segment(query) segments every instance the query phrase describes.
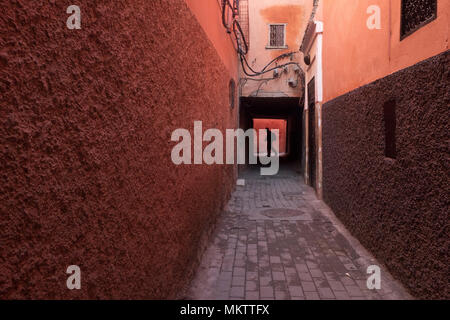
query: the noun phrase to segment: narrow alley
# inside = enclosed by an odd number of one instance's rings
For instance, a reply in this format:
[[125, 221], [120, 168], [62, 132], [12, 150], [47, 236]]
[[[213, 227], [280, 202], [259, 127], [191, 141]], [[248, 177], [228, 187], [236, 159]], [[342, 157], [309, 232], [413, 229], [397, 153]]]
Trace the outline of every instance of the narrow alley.
[[[253, 300], [450, 300], [450, 147], [450, 101], [449, 0], [173, 0], [57, 1], [32, 1], [14, 0], [3, 3], [0, 20], [0, 300], [173, 300], [173, 304], [158, 303], [167, 319], [190, 320], [189, 316], [212, 316], [203, 310], [214, 307], [220, 320]], [[267, 318], [274, 319], [289, 304], [295, 311], [311, 301], [264, 301], [259, 304], [273, 307]]]
[[[282, 169], [276, 177], [261, 177], [258, 170], [248, 170], [241, 176], [245, 181], [245, 186], [238, 186], [221, 217], [211, 242], [203, 256], [201, 264], [187, 294], [186, 299], [216, 300], [237, 299], [255, 300], [262, 299], [293, 300], [316, 299], [336, 299], [340, 300], [357, 299], [410, 299], [410, 296], [400, 283], [394, 280], [387, 270], [351, 236], [329, 208], [321, 201], [317, 199], [313, 189], [301, 182], [301, 176], [291, 169]], [[370, 264], [381, 266], [382, 290], [368, 290], [366, 282], [369, 275], [365, 272]]]

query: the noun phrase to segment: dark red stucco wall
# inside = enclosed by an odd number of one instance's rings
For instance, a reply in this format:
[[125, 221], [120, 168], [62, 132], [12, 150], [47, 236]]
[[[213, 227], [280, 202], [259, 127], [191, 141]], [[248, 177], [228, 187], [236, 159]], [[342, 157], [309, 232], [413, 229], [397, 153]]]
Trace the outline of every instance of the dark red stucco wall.
[[[415, 296], [422, 298], [450, 298], [448, 282], [450, 233], [449, 196], [449, 116], [450, 94], [449, 78], [450, 74], [449, 56], [447, 52], [339, 97], [325, 104], [323, 110], [323, 177], [324, 199], [358, 239], [381, 261], [386, 264], [391, 272], [406, 285]], [[396, 100], [397, 135], [396, 139], [397, 153], [396, 160], [384, 158], [384, 139], [383, 107], [385, 102]]]
[[[202, 120], [204, 128], [235, 128], [236, 111], [230, 109], [228, 92], [229, 72], [183, 0], [153, 0], [77, 1], [82, 11], [82, 30], [68, 30], [66, 8], [73, 3], [69, 1], [13, 1], [4, 2], [0, 19], [0, 258], [0, 298], [161, 298], [176, 297], [188, 280], [198, 255], [203, 231], [210, 228], [231, 190], [234, 179], [234, 168], [230, 166], [174, 166], [169, 155], [174, 144], [169, 140], [175, 128], [192, 128], [194, 120]], [[73, 264], [81, 266], [83, 288], [71, 291], [66, 288], [66, 267]]]

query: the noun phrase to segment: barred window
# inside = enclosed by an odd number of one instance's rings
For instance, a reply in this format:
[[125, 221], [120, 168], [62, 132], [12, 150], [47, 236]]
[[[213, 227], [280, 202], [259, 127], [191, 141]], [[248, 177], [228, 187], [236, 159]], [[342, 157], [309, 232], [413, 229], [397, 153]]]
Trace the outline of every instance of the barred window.
[[285, 29], [286, 25], [284, 24], [272, 24], [268, 27], [270, 27], [269, 38], [269, 47], [285, 47]]
[[436, 19], [437, 15], [437, 0], [402, 0], [401, 7], [401, 40], [405, 38], [413, 33], [425, 25]]

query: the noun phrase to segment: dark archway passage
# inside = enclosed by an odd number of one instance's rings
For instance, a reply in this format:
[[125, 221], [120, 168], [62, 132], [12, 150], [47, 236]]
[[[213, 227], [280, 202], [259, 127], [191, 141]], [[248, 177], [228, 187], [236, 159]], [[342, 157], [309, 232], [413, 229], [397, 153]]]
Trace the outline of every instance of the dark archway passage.
[[[241, 97], [240, 120], [240, 128], [246, 130], [255, 127], [255, 120], [261, 119], [270, 120], [282, 120], [286, 121], [286, 131], [285, 136], [281, 134], [282, 153], [280, 157], [280, 170], [289, 169], [301, 174], [302, 130], [302, 116], [299, 98], [283, 97], [272, 98], [262, 97]], [[240, 169], [241, 172], [250, 167], [248, 166], [241, 166]], [[269, 121], [265, 123], [271, 123]]]

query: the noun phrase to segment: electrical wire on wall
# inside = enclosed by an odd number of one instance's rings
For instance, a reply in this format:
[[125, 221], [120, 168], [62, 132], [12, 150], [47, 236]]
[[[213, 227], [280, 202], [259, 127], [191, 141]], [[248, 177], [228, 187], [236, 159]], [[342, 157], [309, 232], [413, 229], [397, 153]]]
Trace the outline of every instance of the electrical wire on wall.
[[225, 28], [227, 31], [227, 33], [231, 33], [231, 28], [229, 23], [228, 22], [230, 15], [229, 11], [231, 10], [231, 16], [233, 21], [237, 19], [236, 18], [239, 14], [239, 0], [233, 0], [233, 4], [231, 4], [230, 0], [222, 0], [222, 23]]
[[[248, 44], [237, 17], [239, 16], [239, 0], [229, 0], [222, 0], [222, 22], [228, 33], [233, 33], [236, 42], [236, 46], [243, 72], [249, 77], [255, 77], [260, 76], [278, 69], [281, 69], [290, 65], [295, 65], [300, 68], [299, 64], [295, 62], [288, 62], [280, 65], [276, 64], [275, 66], [271, 67], [274, 63], [278, 63], [281, 59], [290, 58], [297, 52], [284, 53], [275, 58], [266, 65], [259, 72], [253, 69], [248, 62], [246, 56], [248, 52]], [[261, 79], [261, 81], [269, 81], [277, 78], [275, 77], [271, 78]], [[231, 16], [232, 22], [229, 21]]]

